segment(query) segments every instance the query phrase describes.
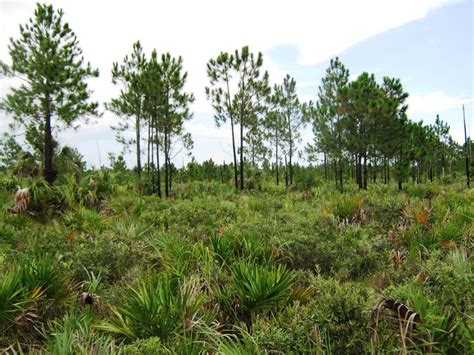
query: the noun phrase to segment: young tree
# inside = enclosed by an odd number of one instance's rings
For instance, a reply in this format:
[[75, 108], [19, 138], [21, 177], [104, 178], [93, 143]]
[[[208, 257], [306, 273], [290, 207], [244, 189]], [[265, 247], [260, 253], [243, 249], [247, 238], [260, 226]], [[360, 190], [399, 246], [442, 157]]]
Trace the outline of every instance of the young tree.
[[[143, 76], [146, 65], [146, 59], [139, 40], [133, 46], [133, 50], [130, 56], [126, 55], [121, 66], [117, 62], [113, 63], [112, 76], [112, 83], [115, 84], [121, 83], [122, 87], [119, 96], [111, 100], [111, 102], [106, 104], [106, 108], [119, 116], [122, 120], [117, 127], [113, 127], [117, 132], [116, 138], [119, 143], [123, 144], [125, 149], [134, 144], [136, 145], [137, 173], [139, 180], [142, 172], [141, 155], [141, 129], [143, 124], [144, 108], [144, 97], [145, 97]], [[129, 130], [129, 120], [132, 120], [133, 128], [135, 132], [135, 139], [126, 139], [121, 133]]]
[[313, 123], [313, 130], [316, 140], [316, 149], [323, 152], [334, 160], [335, 164], [335, 175], [336, 187], [343, 190], [343, 169], [342, 165], [343, 151], [343, 135], [341, 101], [339, 97], [340, 90], [346, 86], [349, 80], [349, 72], [337, 56], [335, 59], [331, 59], [329, 68], [326, 70], [326, 74], [322, 81], [322, 85], [319, 87], [318, 100], [315, 111], [315, 115]]
[[13, 166], [19, 155], [23, 151], [21, 147], [15, 140], [12, 136], [5, 136], [4, 139], [0, 140], [0, 167], [8, 168]]
[[367, 166], [369, 156], [374, 150], [377, 125], [381, 124], [380, 119], [383, 114], [383, 93], [380, 87], [377, 83], [373, 74], [363, 73], [355, 80], [351, 82], [340, 90], [341, 109], [342, 109], [344, 116], [345, 143], [350, 153], [356, 156], [356, 178], [359, 188], [366, 189], [368, 173]]
[[234, 128], [235, 124], [235, 109], [232, 103], [234, 97], [230, 87], [233, 81], [233, 74], [234, 58], [232, 54], [223, 52], [218, 55], [216, 59], [210, 59], [207, 65], [207, 72], [210, 82], [210, 86], [205, 88], [205, 91], [208, 99], [211, 100], [215, 113], [214, 117], [217, 127], [220, 127], [229, 120], [230, 122], [232, 138], [232, 143], [234, 175], [234, 181], [235, 189], [238, 189], [238, 181], [237, 158], [235, 138], [235, 132]]
[[[148, 151], [147, 168], [148, 174], [151, 178], [152, 191], [157, 193], [160, 198], [162, 197], [161, 186], [160, 153], [161, 137], [161, 133], [158, 120], [161, 114], [162, 96], [161, 74], [159, 58], [156, 50], [153, 50], [144, 72], [143, 80], [145, 91], [144, 108], [148, 126]], [[155, 153], [156, 155], [156, 163], [155, 160]]]
[[[192, 118], [188, 105], [194, 101], [194, 95], [184, 92], [184, 87], [187, 77], [187, 73], [183, 72], [182, 57], [174, 58], [168, 53], [162, 55], [159, 62], [157, 52], [154, 50], [146, 68], [143, 80], [145, 91], [144, 105], [148, 123], [148, 140], [149, 144], [148, 167], [155, 165], [153, 159], [154, 153], [156, 153], [156, 159], [158, 196], [161, 196], [160, 149], [164, 155], [165, 181], [165, 194], [168, 198], [171, 185], [171, 163], [172, 147], [177, 141], [181, 142], [184, 148], [189, 149], [193, 146], [190, 135], [184, 132], [184, 122]], [[156, 185], [153, 177], [152, 184]]]
[[286, 123], [281, 108], [280, 104], [283, 90], [281, 85], [274, 85], [272, 94], [269, 98], [269, 109], [264, 120], [265, 134], [265, 138], [270, 142], [270, 149], [274, 151], [275, 161], [275, 170], [276, 184], [279, 185], [279, 168], [281, 159], [280, 155], [284, 147], [284, 142], [288, 140], [285, 135], [286, 131]]
[[[240, 52], [236, 50], [234, 56], [227, 53], [221, 53], [216, 60], [211, 59], [208, 64], [208, 74], [211, 86], [206, 88], [206, 93], [216, 111], [215, 118], [218, 126], [230, 119], [231, 123], [233, 146], [235, 175], [234, 179], [236, 188], [238, 188], [237, 175], [237, 161], [235, 145], [234, 124], [240, 124], [240, 189], [244, 190], [244, 143], [247, 133], [259, 125], [260, 116], [265, 112], [265, 101], [269, 91], [267, 71], [262, 74], [260, 70], [263, 64], [263, 58], [261, 52], [256, 55], [249, 52], [249, 48], [245, 45]], [[235, 87], [235, 93], [231, 94], [230, 89]]]
[[287, 74], [284, 79], [282, 87], [281, 101], [280, 102], [283, 116], [285, 121], [286, 131], [285, 136], [288, 147], [288, 161], [289, 183], [293, 185], [293, 158], [297, 150], [297, 143], [301, 141], [301, 134], [300, 129], [304, 127], [309, 120], [308, 116], [303, 114], [302, 105], [301, 105], [296, 92], [296, 80]]
[[189, 108], [190, 103], [194, 102], [194, 95], [184, 92], [184, 87], [187, 77], [187, 73], [183, 72], [182, 57], [174, 58], [168, 52], [162, 56], [160, 67], [161, 89], [162, 91], [161, 114], [158, 119], [158, 127], [162, 127], [163, 137], [163, 144], [165, 160], [165, 194], [168, 198], [170, 187], [170, 155], [171, 143], [174, 137], [184, 137], [184, 122], [192, 118]]
[[44, 162], [44, 177], [50, 184], [55, 180], [56, 172], [53, 166], [53, 137], [54, 123], [61, 123], [69, 127], [79, 118], [88, 115], [97, 115], [98, 102], [90, 102], [91, 91], [89, 91], [85, 79], [98, 76], [98, 70], [92, 68], [89, 63], [85, 64], [76, 36], [67, 23], [63, 23], [63, 10], [55, 11], [51, 5], [37, 4], [34, 16], [25, 26], [20, 25], [20, 38], [16, 40], [10, 39], [9, 52], [11, 59], [11, 67], [2, 65], [4, 71], [23, 80], [22, 84], [18, 88], [14, 88], [1, 103], [1, 108], [12, 115], [17, 123], [24, 126], [27, 130], [34, 129], [43, 136], [44, 144], [43, 156]]

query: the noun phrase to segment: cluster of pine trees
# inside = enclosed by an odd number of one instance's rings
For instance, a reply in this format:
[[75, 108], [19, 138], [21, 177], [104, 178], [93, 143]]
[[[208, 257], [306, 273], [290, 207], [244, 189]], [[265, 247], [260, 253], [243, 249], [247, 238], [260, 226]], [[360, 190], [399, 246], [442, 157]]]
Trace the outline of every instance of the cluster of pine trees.
[[[231, 164], [235, 189], [245, 189], [245, 167], [250, 165], [272, 168], [278, 185], [283, 174], [286, 186], [293, 184], [295, 158], [304, 156], [310, 162], [323, 162], [326, 179], [333, 176], [337, 187], [342, 190], [346, 179], [353, 178], [363, 190], [370, 180], [382, 179], [387, 182], [391, 175], [398, 180], [399, 188], [410, 176], [415, 183], [454, 171], [456, 163], [463, 160], [463, 149], [449, 136], [449, 128], [438, 116], [434, 125], [411, 122], [407, 116], [407, 96], [399, 79], [384, 77], [380, 84], [372, 74], [364, 73], [351, 82], [348, 71], [338, 58], [332, 59], [320, 86], [317, 102], [301, 102], [297, 96], [295, 79], [287, 75], [281, 84], [270, 85], [268, 72], [264, 71], [262, 53], [252, 53], [247, 46], [232, 53], [222, 52], [207, 63], [208, 85], [205, 92], [215, 111], [216, 126], [230, 125], [233, 160]], [[15, 126], [22, 126], [25, 131], [25, 141], [42, 159], [41, 172], [50, 184], [55, 180], [54, 156], [59, 144], [52, 138], [54, 129], [74, 126], [79, 118], [99, 115], [97, 102], [92, 102], [86, 79], [100, 75], [98, 71], [85, 62], [75, 34], [63, 20], [63, 10], [55, 11], [51, 5], [38, 4], [34, 16], [27, 25], [20, 26], [20, 39], [12, 39], [9, 48], [12, 66], [1, 63], [2, 75], [18, 77], [23, 83], [12, 90], [0, 103], [0, 108], [13, 117]], [[117, 141], [136, 153], [136, 168], [138, 184], [147, 183], [154, 194], [162, 195], [162, 180], [165, 186], [164, 196], [168, 196], [172, 186], [173, 158], [183, 149], [190, 151], [193, 144], [190, 134], [185, 132], [184, 123], [193, 117], [189, 107], [195, 97], [183, 89], [188, 75], [183, 68], [183, 59], [167, 53], [160, 56], [155, 49], [147, 59], [140, 42], [136, 42], [130, 55], [126, 55], [122, 62], [113, 64], [112, 83], [120, 87], [120, 94], [104, 105], [120, 119], [114, 128], [117, 134]], [[299, 148], [302, 129], [309, 124], [313, 127], [314, 139], [303, 151]], [[9, 158], [22, 150], [11, 136], [4, 145], [4, 156]], [[468, 140], [466, 136], [465, 153], [467, 170], [469, 165]], [[142, 153], [146, 153], [146, 164], [142, 162]], [[134, 131], [133, 138], [128, 135], [130, 130]]]
[[365, 72], [352, 81], [349, 80], [349, 72], [337, 57], [331, 61], [318, 92], [319, 101], [310, 107], [313, 121], [314, 142], [308, 145], [307, 150], [310, 155], [317, 153], [323, 153], [326, 176], [330, 164], [333, 168], [336, 186], [343, 190], [344, 170], [349, 170], [351, 175], [360, 187], [366, 189], [368, 180], [376, 181], [377, 177], [383, 178], [386, 183], [390, 176], [390, 171], [392, 167], [400, 189], [408, 174], [418, 183], [429, 178], [432, 182], [434, 173], [439, 177], [448, 172], [454, 172], [455, 162], [462, 158], [462, 149], [449, 134], [449, 126], [437, 117], [434, 125], [426, 125], [421, 122], [410, 121], [407, 116], [407, 103], [408, 93], [404, 91], [399, 79], [384, 77], [382, 83], [378, 83], [373, 75]]

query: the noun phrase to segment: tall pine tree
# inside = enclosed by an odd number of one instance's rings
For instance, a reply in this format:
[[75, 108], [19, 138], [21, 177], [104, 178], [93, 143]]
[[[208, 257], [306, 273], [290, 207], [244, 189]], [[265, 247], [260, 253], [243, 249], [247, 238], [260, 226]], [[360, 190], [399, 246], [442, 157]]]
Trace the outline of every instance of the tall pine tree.
[[55, 11], [51, 5], [37, 4], [34, 16], [25, 26], [20, 25], [20, 39], [10, 39], [9, 51], [12, 63], [10, 67], [2, 66], [9, 74], [22, 79], [22, 84], [11, 91], [1, 103], [1, 108], [13, 116], [16, 122], [25, 127], [27, 131], [34, 129], [43, 136], [43, 156], [44, 164], [43, 175], [50, 184], [55, 180], [56, 174], [53, 164], [53, 131], [60, 124], [70, 127], [78, 118], [97, 114], [98, 103], [89, 101], [91, 93], [87, 86], [86, 79], [99, 76], [98, 70], [92, 68], [88, 62], [86, 65], [76, 36], [67, 23], [63, 22], [63, 10]]

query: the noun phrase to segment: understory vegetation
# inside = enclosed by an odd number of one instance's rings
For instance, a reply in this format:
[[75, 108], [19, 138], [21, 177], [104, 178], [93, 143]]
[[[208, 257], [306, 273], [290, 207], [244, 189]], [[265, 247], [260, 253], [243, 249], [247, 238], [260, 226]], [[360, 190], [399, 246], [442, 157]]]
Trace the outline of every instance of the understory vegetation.
[[[474, 232], [474, 192], [455, 179], [449, 183], [410, 184], [400, 193], [396, 184], [373, 184], [366, 190], [359, 190], [356, 184], [347, 184], [345, 193], [324, 182], [306, 188], [277, 186], [262, 172], [258, 189], [236, 193], [231, 185], [213, 181], [175, 182], [173, 198], [166, 200], [140, 192], [124, 173], [104, 169], [79, 176], [61, 177], [52, 187], [41, 178], [20, 178], [2, 174], [0, 201], [0, 349], [7, 352], [82, 353], [336, 353], [400, 352], [473, 353], [474, 347], [472, 236]], [[16, 185], [28, 187], [32, 197], [27, 213], [11, 213]]]

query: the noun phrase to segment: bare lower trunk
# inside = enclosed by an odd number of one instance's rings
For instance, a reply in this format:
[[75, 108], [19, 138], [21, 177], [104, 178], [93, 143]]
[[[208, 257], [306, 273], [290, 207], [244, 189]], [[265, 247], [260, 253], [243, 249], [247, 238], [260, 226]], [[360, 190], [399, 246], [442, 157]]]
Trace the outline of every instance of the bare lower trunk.
[[341, 192], [343, 189], [343, 173], [342, 158], [339, 158], [339, 185]]
[[137, 172], [138, 180], [140, 181], [142, 167], [141, 164], [141, 155], [140, 138], [141, 140], [140, 133], [140, 119], [138, 116], [136, 119], [136, 135], [137, 155]]
[[327, 163], [327, 158], [326, 153], [323, 154], [324, 158], [324, 173], [325, 179], [327, 182], [328, 178], [328, 174]]
[[234, 180], [235, 188], [237, 191], [238, 187], [238, 179], [237, 160], [236, 147], [235, 142], [234, 123], [232, 116], [230, 120], [231, 122], [232, 142], [233, 155], [234, 165]]
[[165, 127], [164, 132], [164, 145], [165, 165], [165, 195], [167, 199], [169, 196], [169, 165], [168, 163], [169, 159], [168, 152], [169, 148], [168, 143], [168, 132], [167, 127]]
[[279, 184], [279, 167], [278, 150], [278, 134], [276, 134], [276, 148], [275, 161], [276, 177], [276, 181], [277, 187]]
[[47, 182], [51, 184], [53, 183], [56, 177], [56, 174], [54, 170], [53, 163], [53, 142], [52, 138], [51, 117], [49, 97], [47, 97], [44, 106], [45, 120], [44, 143], [44, 177]]
[[244, 160], [243, 156], [244, 152], [243, 153], [244, 148], [244, 144], [243, 127], [244, 127], [242, 114], [241, 116], [240, 129], [240, 189], [243, 190], [244, 188]]

